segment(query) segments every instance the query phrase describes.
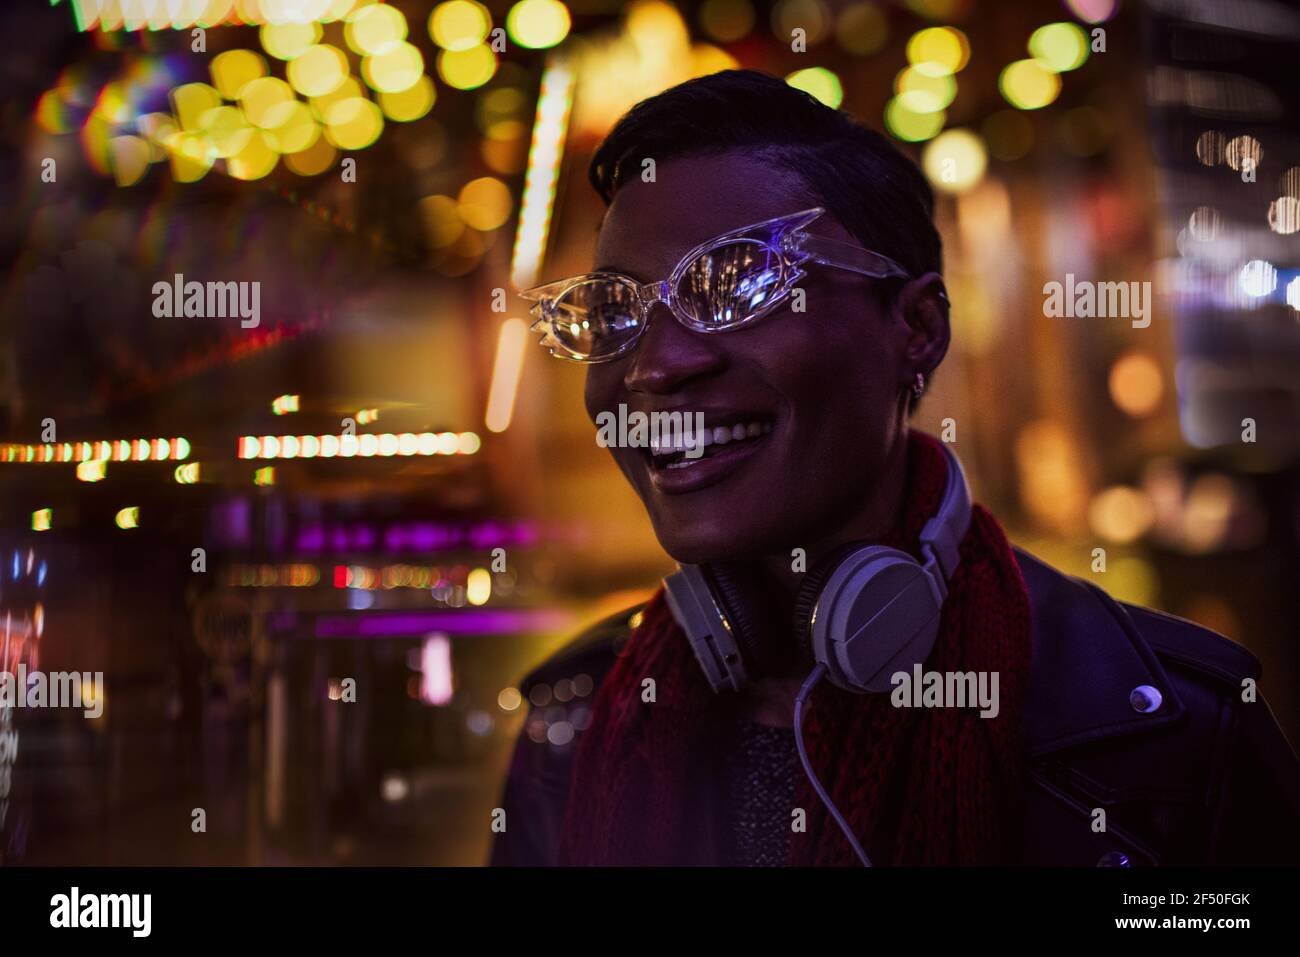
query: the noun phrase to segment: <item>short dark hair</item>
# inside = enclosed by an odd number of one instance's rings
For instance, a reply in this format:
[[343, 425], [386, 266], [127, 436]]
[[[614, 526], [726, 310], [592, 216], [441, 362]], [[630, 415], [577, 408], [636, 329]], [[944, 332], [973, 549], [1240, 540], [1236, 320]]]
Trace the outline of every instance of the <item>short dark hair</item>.
[[639, 173], [642, 159], [652, 156], [659, 164], [670, 158], [743, 150], [796, 174], [826, 209], [864, 246], [892, 257], [915, 276], [942, 271], [942, 243], [933, 222], [934, 193], [917, 166], [881, 135], [776, 77], [750, 70], [727, 70], [688, 81], [638, 103], [624, 115], [594, 153], [587, 172], [592, 185], [608, 205], [622, 184], [628, 162]]

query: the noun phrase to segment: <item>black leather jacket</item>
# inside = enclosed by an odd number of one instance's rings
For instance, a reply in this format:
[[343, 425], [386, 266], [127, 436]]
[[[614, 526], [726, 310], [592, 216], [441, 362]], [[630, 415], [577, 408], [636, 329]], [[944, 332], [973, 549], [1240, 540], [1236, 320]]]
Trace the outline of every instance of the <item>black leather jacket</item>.
[[[1300, 764], [1262, 698], [1244, 702], [1243, 687], [1260, 676], [1258, 661], [1244, 649], [1205, 628], [1161, 613], [1116, 602], [1094, 585], [1068, 577], [1017, 549], [1032, 605], [1034, 661], [1024, 720], [1028, 764], [1021, 864], [1034, 865], [1300, 864]], [[560, 747], [534, 741], [524, 732], [517, 743], [503, 797], [507, 826], [494, 845], [491, 862], [498, 865], [554, 864], [576, 741]], [[628, 636], [632, 609], [598, 624], [535, 671], [524, 682], [525, 697], [534, 685], [587, 674], [597, 684], [615, 659], [615, 647]], [[1151, 713], [1139, 713], [1129, 699], [1133, 690], [1145, 684], [1159, 690], [1163, 702]], [[1096, 808], [1106, 810], [1106, 830], [1094, 830]], [[594, 693], [567, 703], [570, 710], [589, 706]], [[703, 857], [682, 863], [713, 863], [706, 850]]]

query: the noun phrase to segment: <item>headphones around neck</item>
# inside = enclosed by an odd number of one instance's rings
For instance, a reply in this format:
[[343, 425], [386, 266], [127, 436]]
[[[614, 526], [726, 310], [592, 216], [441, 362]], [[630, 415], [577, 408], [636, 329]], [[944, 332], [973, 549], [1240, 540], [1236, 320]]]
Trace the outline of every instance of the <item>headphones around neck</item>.
[[959, 546], [970, 524], [971, 504], [964, 474], [955, 453], [943, 446], [948, 465], [945, 489], [939, 511], [925, 524], [919, 539], [923, 563], [897, 548], [858, 542], [832, 551], [810, 571], [795, 597], [792, 643], [789, 624], [781, 621], [772, 597], [740, 564], [683, 565], [664, 581], [669, 609], [686, 634], [713, 691], [739, 690], [755, 675], [779, 673], [797, 656], [812, 666], [821, 666], [830, 681], [847, 692], [876, 693], [890, 690], [892, 675], [924, 662], [934, 644], [949, 582], [959, 563]]

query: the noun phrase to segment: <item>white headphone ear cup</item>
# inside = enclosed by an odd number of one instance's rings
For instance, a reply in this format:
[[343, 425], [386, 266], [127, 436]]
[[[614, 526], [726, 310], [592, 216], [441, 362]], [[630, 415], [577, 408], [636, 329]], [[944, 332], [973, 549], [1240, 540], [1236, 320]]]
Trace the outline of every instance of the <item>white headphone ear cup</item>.
[[911, 672], [913, 665], [925, 662], [937, 637], [944, 597], [929, 573], [907, 553], [882, 546], [867, 546], [844, 559], [828, 579], [819, 596], [810, 629], [812, 651], [817, 661], [826, 666], [829, 679], [844, 690], [877, 693], [890, 690], [892, 675], [899, 671]]

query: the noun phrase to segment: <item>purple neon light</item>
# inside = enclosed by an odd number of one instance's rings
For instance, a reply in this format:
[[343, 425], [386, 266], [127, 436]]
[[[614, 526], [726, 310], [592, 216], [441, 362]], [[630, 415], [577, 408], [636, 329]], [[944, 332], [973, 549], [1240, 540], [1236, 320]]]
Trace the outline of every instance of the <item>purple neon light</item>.
[[[492, 547], [533, 547], [543, 539], [543, 530], [533, 521], [503, 522], [490, 520], [474, 524], [421, 521], [405, 522], [383, 525], [363, 521], [337, 524], [312, 524], [301, 529], [294, 540], [298, 553], [317, 553], [329, 550], [337, 552], [371, 550], [381, 542], [385, 551], [431, 552], [461, 547], [483, 550]], [[556, 539], [564, 537], [555, 530], [549, 530], [545, 537]]]
[[436, 631], [452, 634], [500, 634], [566, 630], [574, 627], [576, 619], [572, 613], [556, 609], [478, 609], [468, 610], [412, 612], [381, 612], [348, 616], [322, 616], [316, 620], [316, 638], [364, 638], [421, 635]]

